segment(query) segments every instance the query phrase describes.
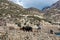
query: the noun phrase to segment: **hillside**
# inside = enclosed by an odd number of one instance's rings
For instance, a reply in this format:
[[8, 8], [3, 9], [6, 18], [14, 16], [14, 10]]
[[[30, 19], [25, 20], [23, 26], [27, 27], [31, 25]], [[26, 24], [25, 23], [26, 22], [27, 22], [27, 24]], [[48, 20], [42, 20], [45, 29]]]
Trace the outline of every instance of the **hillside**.
[[59, 1], [52, 5], [51, 7], [44, 10], [45, 15], [47, 19], [48, 20], [52, 22], [54, 24], [59, 24], [60, 26], [60, 8], [59, 10], [60, 6], [60, 0]]
[[[0, 40], [60, 40], [60, 37], [56, 35], [55, 33], [60, 32], [60, 26], [59, 25], [56, 25], [54, 24], [53, 26], [50, 22], [51, 22], [49, 18], [50, 16], [49, 16], [51, 13], [50, 14], [44, 14], [42, 11], [35, 8], [28, 8], [28, 9], [23, 8], [23, 7], [12, 2], [7, 0], [0, 0]], [[46, 11], [48, 13], [48, 11]], [[48, 21], [47, 19], [49, 19]], [[54, 9], [51, 9], [54, 10]], [[49, 10], [50, 13], [50, 10]], [[58, 14], [60, 14], [58, 13]], [[46, 15], [48, 15], [46, 16]], [[46, 19], [46, 18], [48, 18]], [[57, 17], [58, 18], [58, 17]], [[54, 20], [54, 19], [53, 19]], [[59, 20], [60, 21], [60, 20]], [[50, 22], [49, 21], [50, 21]], [[59, 27], [58, 27], [59, 26]]]
[[60, 0], [59, 0], [50, 7], [52, 8], [56, 8], [60, 9]]

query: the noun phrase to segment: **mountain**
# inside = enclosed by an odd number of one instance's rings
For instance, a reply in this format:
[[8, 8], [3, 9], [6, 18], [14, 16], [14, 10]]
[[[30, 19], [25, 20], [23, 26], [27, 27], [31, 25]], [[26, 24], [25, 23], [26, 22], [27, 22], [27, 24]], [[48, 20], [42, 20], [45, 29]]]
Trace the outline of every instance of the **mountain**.
[[[21, 6], [20, 5], [16, 4], [8, 0], [0, 0], [0, 40], [58, 40], [59, 39], [60, 40], [60, 37], [57, 37], [56, 34], [55, 34], [56, 32], [60, 32], [60, 28], [58, 28], [58, 25], [55, 26], [55, 24], [54, 25], [52, 25], [50, 20], [48, 20], [49, 18], [52, 18], [50, 16], [52, 14], [52, 11], [54, 15], [54, 12], [56, 13], [56, 12], [58, 12], [58, 14], [59, 14], [58, 10], [55, 9], [53, 9], [46, 11], [46, 14], [44, 13], [42, 11], [32, 7], [32, 8], [28, 8], [28, 9], [26, 9]], [[60, 16], [59, 17], [57, 16], [58, 19]], [[48, 13], [50, 13], [49, 15]], [[55, 10], [55, 11], [52, 10]], [[59, 19], [58, 20], [60, 21]], [[50, 35], [50, 34], [52, 34]], [[54, 17], [53, 18], [54, 18]], [[46, 19], [47, 18], [47, 19]], [[54, 20], [54, 19], [53, 19]], [[59, 27], [60, 27], [60, 26]]]
[[[13, 14], [15, 15], [17, 13], [18, 14], [24, 10], [22, 6], [17, 5], [11, 2], [6, 1], [8, 0], [3, 1], [5, 0], [0, 0], [0, 16], [2, 16], [6, 15], [5, 16], [8, 14], [14, 15]], [[4, 14], [4, 15], [3, 15], [3, 14]]]
[[44, 9], [44, 12], [47, 20], [51, 21], [53, 23], [60, 24], [60, 0], [58, 1], [51, 6], [49, 7], [51, 8], [48, 8]]
[[25, 9], [30, 13], [32, 13], [38, 15], [43, 15], [43, 12], [40, 10], [36, 8], [32, 7]]
[[42, 11], [36, 8], [32, 7], [28, 8], [27, 9], [27, 10], [32, 11], [42, 12]]
[[50, 8], [50, 6], [46, 6], [48, 7], [45, 7], [41, 10], [43, 11]]
[[50, 9], [55, 8], [60, 9], [60, 0], [58, 0], [58, 1], [50, 6], [45, 7], [42, 9], [43, 11], [47, 9], [47, 11], [50, 7]]
[[51, 6], [51, 8], [56, 8], [60, 9], [60, 0], [58, 1]]
[[[37, 8], [34, 8], [30, 10], [28, 10], [19, 5], [16, 4], [10, 1], [8, 2], [7, 0], [3, 1], [5, 0], [0, 0], [0, 15], [1, 17], [5, 17], [9, 15], [13, 18], [14, 17], [18, 17], [20, 15], [34, 15], [34, 11], [36, 14], [41, 14], [43, 13], [38, 10], [35, 11], [33, 10]], [[39, 12], [38, 13], [38, 11], [39, 11]]]
[[[32, 31], [32, 29], [36, 28], [37, 29], [41, 27], [38, 27], [40, 25], [41, 18], [43, 18], [43, 16], [42, 15], [40, 16], [40, 14], [42, 14], [42, 12], [38, 12], [38, 10], [37, 11], [34, 11], [35, 8], [33, 8], [33, 10], [28, 10], [19, 5], [18, 5], [8, 0], [0, 0], [0, 40], [25, 40], [25, 38], [24, 37], [22, 38], [22, 36], [25, 36], [26, 33], [26, 37], [30, 37], [30, 39], [29, 38], [27, 40], [30, 40], [31, 39], [32, 40], [31, 38], [33, 35], [31, 35], [31, 37], [30, 36], [27, 36], [27, 35], [29, 35], [29, 34], [27, 34], [27, 30], [29, 32], [29, 31]], [[34, 12], [37, 12], [34, 14]], [[32, 32], [32, 33], [34, 33]], [[9, 36], [7, 37], [7, 36]], [[30, 12], [31, 11], [31, 12]], [[39, 15], [38, 14], [39, 14]], [[18, 32], [19, 31], [19, 32]], [[37, 38], [36, 38], [37, 39]]]

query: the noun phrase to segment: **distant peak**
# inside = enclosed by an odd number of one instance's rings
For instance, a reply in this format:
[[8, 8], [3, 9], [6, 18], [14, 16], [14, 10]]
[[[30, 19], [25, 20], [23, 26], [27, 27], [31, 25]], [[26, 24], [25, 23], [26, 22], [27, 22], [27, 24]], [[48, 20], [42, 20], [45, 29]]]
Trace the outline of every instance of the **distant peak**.
[[30, 10], [34, 11], [38, 11], [40, 12], [42, 11], [38, 9], [33, 7], [31, 7], [26, 9], [32, 11]]

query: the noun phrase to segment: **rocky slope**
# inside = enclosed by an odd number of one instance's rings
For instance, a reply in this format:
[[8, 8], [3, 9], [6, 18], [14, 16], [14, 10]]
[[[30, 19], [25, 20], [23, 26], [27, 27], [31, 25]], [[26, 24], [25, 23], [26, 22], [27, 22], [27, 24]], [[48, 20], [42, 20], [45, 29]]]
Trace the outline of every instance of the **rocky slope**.
[[59, 0], [50, 7], [52, 8], [56, 8], [60, 9], [60, 0]]
[[[60, 0], [59, 1], [52, 5], [51, 7], [44, 10], [46, 18], [48, 18], [46, 19], [50, 21], [54, 24], [56, 24], [60, 25], [60, 8], [59, 10], [60, 6]], [[57, 19], [58, 19], [58, 20], [57, 21]]]
[[[44, 14], [42, 14], [44, 13], [35, 8], [31, 8], [27, 9], [23, 8], [23, 7], [13, 3], [7, 0], [0, 0], [0, 40], [60, 40], [60, 37], [55, 35], [55, 32], [60, 32], [59, 28], [60, 30], [60, 26], [58, 25], [53, 25], [50, 23], [48, 23], [50, 22], [45, 19], [46, 18]], [[59, 26], [59, 27], [58, 28], [58, 26]]]
[[43, 11], [47, 9], [54, 9], [52, 8], [56, 9], [54, 8], [60, 9], [60, 0], [58, 0], [58, 1], [50, 6], [46, 7], [45, 7], [42, 9]]

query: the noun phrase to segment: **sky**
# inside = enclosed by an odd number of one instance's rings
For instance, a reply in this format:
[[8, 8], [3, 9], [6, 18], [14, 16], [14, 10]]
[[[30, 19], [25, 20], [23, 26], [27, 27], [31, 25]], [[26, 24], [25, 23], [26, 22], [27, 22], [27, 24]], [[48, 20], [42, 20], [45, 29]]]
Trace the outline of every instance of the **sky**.
[[45, 7], [50, 6], [59, 0], [11, 0], [11, 1], [24, 7], [25, 8], [33, 7], [41, 10], [42, 9]]

